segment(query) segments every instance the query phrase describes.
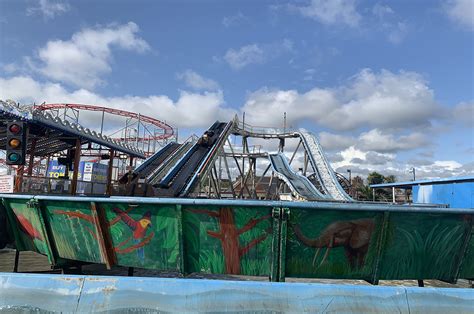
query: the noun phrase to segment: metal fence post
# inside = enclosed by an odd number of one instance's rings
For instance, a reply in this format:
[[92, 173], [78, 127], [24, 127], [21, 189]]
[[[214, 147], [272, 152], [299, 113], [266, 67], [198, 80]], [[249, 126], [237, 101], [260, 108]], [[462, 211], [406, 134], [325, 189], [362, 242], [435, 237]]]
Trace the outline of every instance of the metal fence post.
[[177, 227], [178, 238], [179, 244], [179, 263], [178, 268], [184, 278], [186, 274], [186, 267], [184, 245], [183, 223], [183, 216], [182, 207], [181, 203], [176, 205], [176, 209], [177, 217], [176, 215], [177, 223], [176, 221]]
[[279, 250], [279, 264], [278, 271], [279, 269], [279, 274], [278, 278], [280, 282], [284, 282], [285, 280], [286, 253], [287, 232], [289, 216], [290, 216], [290, 208], [282, 208], [280, 218], [280, 241]]
[[281, 209], [276, 207], [272, 209], [272, 245], [271, 254], [272, 258], [270, 276], [270, 281], [274, 282], [279, 281], [279, 265], [280, 255], [279, 257], [280, 252], [279, 248], [280, 244], [280, 223]]
[[43, 212], [40, 205], [38, 200], [34, 199], [31, 199], [27, 204], [28, 207], [33, 209], [35, 210], [39, 220], [42, 233], [45, 235], [45, 240], [47, 251], [47, 256], [49, 261], [52, 265], [56, 264], [57, 260], [52, 245], [51, 246], [50, 235], [51, 233], [46, 224], [45, 220], [43, 216]]
[[382, 258], [383, 251], [386, 246], [385, 244], [387, 232], [387, 228], [389, 221], [390, 215], [390, 211], [389, 213], [388, 211], [383, 213], [383, 217], [382, 226], [380, 232], [379, 237], [377, 240], [377, 256], [375, 262], [374, 269], [371, 280], [369, 282], [375, 285], [378, 285], [379, 281], [380, 271], [380, 266]]

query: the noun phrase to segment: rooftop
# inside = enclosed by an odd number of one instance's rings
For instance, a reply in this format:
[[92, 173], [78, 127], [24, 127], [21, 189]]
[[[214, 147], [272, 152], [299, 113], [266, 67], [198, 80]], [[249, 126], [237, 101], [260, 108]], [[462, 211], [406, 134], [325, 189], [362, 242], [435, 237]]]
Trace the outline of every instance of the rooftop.
[[389, 188], [393, 187], [400, 188], [409, 188], [415, 185], [419, 185], [442, 184], [450, 183], [469, 182], [474, 182], [474, 175], [472, 176], [455, 177], [443, 178], [434, 179], [420, 180], [400, 182], [389, 183], [377, 184], [370, 185], [371, 188]]

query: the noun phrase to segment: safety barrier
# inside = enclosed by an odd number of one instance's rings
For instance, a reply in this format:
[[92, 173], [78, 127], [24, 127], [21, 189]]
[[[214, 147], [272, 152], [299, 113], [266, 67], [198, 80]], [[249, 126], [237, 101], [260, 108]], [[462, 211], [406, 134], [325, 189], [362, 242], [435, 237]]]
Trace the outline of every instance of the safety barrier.
[[169, 313], [210, 312], [216, 313], [227, 312], [317, 313], [335, 312], [340, 313], [471, 313], [474, 302], [474, 294], [471, 289], [433, 288], [347, 285], [295, 283], [289, 284], [279, 283], [209, 280], [126, 277], [108, 277], [18, 274], [0, 274], [0, 311], [76, 312], [81, 313], [118, 311], [161, 312]]
[[459, 278], [474, 279], [474, 250], [473, 225], [474, 209], [456, 209], [421, 206], [406, 206], [382, 204], [323, 202], [298, 202], [151, 198], [121, 197], [103, 198], [9, 195], [0, 195], [16, 240], [17, 249], [35, 251], [48, 256], [50, 263], [59, 265], [74, 261], [125, 266], [176, 272], [184, 274], [199, 272], [218, 274], [236, 274], [268, 277], [273, 281], [284, 281], [285, 277], [361, 279], [376, 283], [382, 279], [435, 279], [454, 282]]

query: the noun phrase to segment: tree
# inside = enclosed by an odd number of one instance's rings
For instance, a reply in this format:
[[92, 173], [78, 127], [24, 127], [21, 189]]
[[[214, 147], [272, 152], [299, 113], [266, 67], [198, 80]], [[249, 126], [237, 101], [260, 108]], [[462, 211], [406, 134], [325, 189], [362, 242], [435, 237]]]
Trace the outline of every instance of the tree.
[[385, 178], [384, 177], [383, 175], [379, 173], [374, 171], [374, 172], [369, 173], [368, 178], [367, 176], [367, 181], [369, 185], [378, 184], [379, 184], [383, 183]]
[[384, 182], [387, 183], [395, 183], [396, 181], [396, 176], [394, 175], [389, 175], [384, 177]]
[[260, 222], [270, 218], [272, 215], [267, 215], [257, 218], [251, 218], [242, 228], [237, 228], [235, 224], [234, 214], [231, 208], [224, 207], [216, 211], [196, 209], [188, 209], [192, 212], [198, 214], [204, 214], [216, 218], [219, 225], [220, 230], [218, 231], [207, 230], [207, 234], [210, 236], [220, 240], [222, 249], [224, 256], [226, 274], [240, 274], [240, 261], [243, 256], [248, 253], [250, 249], [254, 247], [259, 243], [263, 241], [268, 237], [270, 230], [253, 240], [244, 246], [240, 245], [239, 236], [252, 229]]
[[356, 176], [352, 178], [352, 180], [351, 184], [353, 188], [357, 190], [359, 188], [363, 186], [364, 186], [364, 182], [362, 178], [363, 177], [357, 176]]

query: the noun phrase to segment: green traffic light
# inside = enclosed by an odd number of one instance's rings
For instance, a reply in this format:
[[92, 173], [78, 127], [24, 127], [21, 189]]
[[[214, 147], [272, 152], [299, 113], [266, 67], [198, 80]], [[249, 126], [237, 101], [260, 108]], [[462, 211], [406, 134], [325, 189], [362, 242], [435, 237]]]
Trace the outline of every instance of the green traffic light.
[[16, 153], [10, 153], [8, 156], [8, 160], [11, 162], [15, 162], [19, 161], [20, 157], [20, 155]]

